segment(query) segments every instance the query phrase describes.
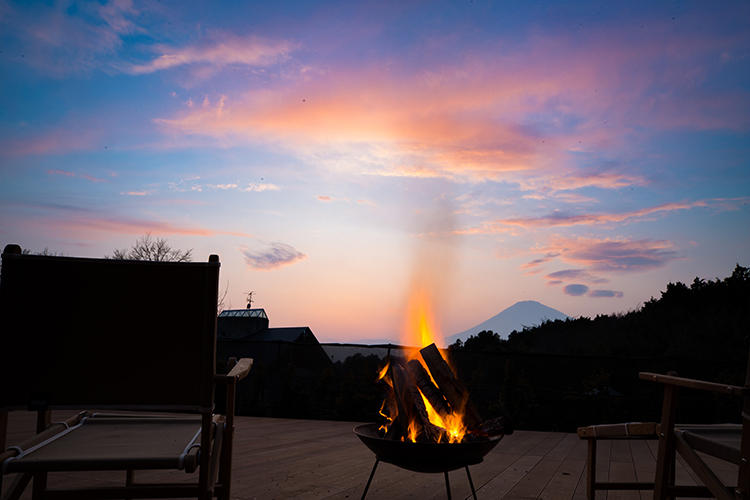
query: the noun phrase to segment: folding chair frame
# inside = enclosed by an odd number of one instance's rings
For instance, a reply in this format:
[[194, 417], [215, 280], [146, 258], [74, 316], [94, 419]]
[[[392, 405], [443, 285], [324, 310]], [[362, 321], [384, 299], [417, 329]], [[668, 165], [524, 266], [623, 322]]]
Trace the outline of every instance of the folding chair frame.
[[[6, 499], [17, 499], [33, 479], [33, 498], [150, 498], [185, 497], [230, 499], [231, 469], [236, 383], [247, 375], [252, 365], [252, 359], [243, 359], [233, 365], [227, 375], [215, 375], [216, 310], [219, 262], [214, 254], [207, 263], [160, 263], [22, 255], [19, 245], [8, 245], [4, 251], [0, 294], [1, 320], [7, 325], [0, 339], [5, 355], [0, 368], [6, 381], [21, 364], [13, 356], [24, 357], [34, 352], [12, 352], [16, 342], [29, 349], [37, 341], [13, 338], [25, 327], [51, 345], [40, 344], [43, 361], [22, 373], [18, 383], [9, 384], [0, 399], [0, 465], [18, 458], [24, 451], [54, 439], [85, 420], [89, 414], [82, 412], [63, 423], [50, 423], [51, 409], [84, 407], [134, 411], [185, 412], [200, 415], [200, 451], [197, 455], [198, 483], [143, 484], [135, 482], [135, 470], [148, 467], [105, 467], [126, 472], [125, 486], [119, 487], [97, 487], [74, 490], [52, 490], [47, 488], [47, 472], [43, 470], [21, 470], [7, 491]], [[93, 323], [111, 320], [114, 332], [130, 324], [135, 342], [155, 338], [154, 346], [130, 345], [127, 355], [137, 359], [113, 360], [133, 370], [140, 370], [138, 356], [143, 348], [148, 367], [158, 367], [153, 378], [138, 372], [140, 384], [152, 383], [155, 387], [133, 388], [110, 373], [102, 374], [115, 389], [110, 391], [94, 385], [73, 384], [72, 388], [57, 382], [57, 378], [64, 378], [65, 356], [54, 352], [55, 343], [63, 336], [90, 329], [83, 314], [87, 305], [79, 302], [90, 293], [104, 294], [111, 291], [117, 299], [111, 304], [99, 296], [91, 300], [101, 308], [91, 313]], [[163, 317], [153, 329], [148, 321], [158, 317], [152, 303], [166, 293], [183, 294], [188, 312], [175, 323], [187, 331], [169, 332], [170, 338], [184, 340], [189, 357], [197, 368], [192, 372], [180, 371], [183, 360], [164, 349], [171, 342], [158, 337], [166, 329]], [[31, 309], [24, 303], [33, 285], [45, 286], [45, 272], [61, 271], [65, 295], [60, 298], [63, 305], [54, 309], [61, 326], [45, 317], [40, 328], [31, 317], [28, 326], [15, 316], [16, 309], [22, 309], [28, 316]], [[37, 411], [36, 436], [7, 450], [8, 411], [20, 405]], [[99, 352], [87, 352], [85, 341], [74, 352], [76, 359], [68, 365], [86, 375], [85, 364], [92, 361], [94, 375], [100, 374], [109, 361], [98, 358]], [[216, 385], [224, 385], [226, 392], [226, 415], [214, 415], [213, 396]], [[101, 470], [105, 468], [90, 464], [68, 465], [69, 470]], [[177, 383], [176, 390], [159, 392], [160, 385]], [[170, 295], [169, 299], [179, 308], [180, 302]], [[45, 392], [45, 383], [53, 385], [49, 392]], [[99, 340], [89, 332], [95, 346]], [[167, 401], [162, 404], [159, 399], [162, 395]], [[184, 377], [193, 383], [180, 382]], [[4, 474], [0, 472], [0, 488]]]

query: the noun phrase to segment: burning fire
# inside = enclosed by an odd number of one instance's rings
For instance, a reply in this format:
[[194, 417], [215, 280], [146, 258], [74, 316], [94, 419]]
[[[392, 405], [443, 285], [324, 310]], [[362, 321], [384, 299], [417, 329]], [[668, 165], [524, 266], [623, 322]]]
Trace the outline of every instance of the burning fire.
[[[387, 436], [392, 427], [399, 419], [399, 413], [406, 411], [407, 415], [401, 416], [400, 431], [400, 440], [414, 442], [427, 440], [434, 442], [461, 443], [468, 432], [465, 420], [466, 397], [452, 398], [454, 405], [449, 404], [450, 399], [441, 392], [434, 376], [419, 349], [415, 349], [406, 353], [406, 363], [395, 367], [389, 362], [379, 371], [378, 380], [382, 380], [392, 389], [379, 410], [385, 422], [380, 428], [381, 432]], [[429, 292], [422, 288], [415, 290], [410, 297], [403, 341], [407, 345], [429, 346], [442, 339], [436, 327]], [[454, 377], [445, 359], [439, 351], [432, 346], [432, 353], [450, 374], [450, 377]], [[398, 377], [409, 379], [407, 385], [393, 378]], [[414, 380], [415, 372], [419, 372], [420, 381]], [[422, 391], [429, 389], [431, 394], [427, 395]], [[438, 404], [437, 410], [433, 404]]]

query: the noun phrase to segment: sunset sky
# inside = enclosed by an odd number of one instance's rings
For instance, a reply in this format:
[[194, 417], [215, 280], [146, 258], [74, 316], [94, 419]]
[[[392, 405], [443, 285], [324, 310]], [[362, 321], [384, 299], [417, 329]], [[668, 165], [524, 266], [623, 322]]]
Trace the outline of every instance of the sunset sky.
[[[203, 2], [158, 1], [68, 2], [0, 2], [0, 243], [79, 256], [101, 257], [149, 232], [181, 248], [192, 248], [196, 261], [219, 253], [227, 305], [242, 308], [251, 289], [275, 326], [309, 325], [321, 341], [356, 341], [399, 337], [408, 301], [419, 290], [431, 298], [438, 326], [446, 336], [469, 328], [520, 300], [534, 299], [573, 316], [629, 311], [661, 292], [667, 282], [728, 276], [736, 264], [750, 265], [750, 2], [630, 2], [569, 5], [565, 2]], [[39, 306], [65, 290], [40, 290]]]

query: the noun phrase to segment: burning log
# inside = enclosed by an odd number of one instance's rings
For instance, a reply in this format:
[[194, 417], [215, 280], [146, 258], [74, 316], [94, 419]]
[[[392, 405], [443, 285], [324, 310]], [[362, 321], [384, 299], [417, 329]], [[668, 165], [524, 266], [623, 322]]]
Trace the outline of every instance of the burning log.
[[430, 376], [418, 360], [412, 359], [407, 364], [407, 368], [414, 379], [418, 388], [443, 420], [447, 415], [451, 414], [451, 409], [440, 390], [434, 385]]
[[470, 403], [468, 399], [468, 392], [466, 388], [456, 377], [446, 362], [443, 358], [435, 344], [434, 343], [421, 349], [420, 353], [438, 387], [453, 411], [459, 412], [463, 411], [464, 415], [464, 422], [468, 429], [477, 429], [480, 425], [481, 419], [476, 411]]
[[425, 406], [415, 382], [406, 367], [398, 364], [392, 364], [390, 368], [394, 391], [398, 407], [398, 426], [406, 430], [405, 434], [412, 440], [421, 440], [433, 442], [440, 441], [442, 430], [430, 422]]

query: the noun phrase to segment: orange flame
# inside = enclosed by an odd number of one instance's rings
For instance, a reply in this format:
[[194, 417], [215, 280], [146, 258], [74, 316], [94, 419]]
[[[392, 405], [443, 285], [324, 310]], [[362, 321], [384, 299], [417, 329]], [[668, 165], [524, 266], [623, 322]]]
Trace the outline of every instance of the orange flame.
[[407, 307], [407, 313], [404, 331], [402, 338], [405, 345], [412, 345], [423, 347], [433, 343], [443, 344], [443, 340], [437, 327], [432, 308], [432, 298], [430, 293], [424, 288], [418, 288], [411, 293]]
[[387, 400], [384, 400], [379, 410], [379, 414], [385, 419], [385, 423], [379, 427], [379, 431], [386, 433], [390, 427], [393, 422], [393, 418], [387, 414], [383, 411], [385, 408]]
[[416, 440], [418, 433], [418, 428], [414, 420], [410, 420], [408, 427], [408, 441], [412, 442], [416, 442]]
[[449, 443], [460, 443], [463, 439], [467, 431], [463, 421], [463, 413], [459, 412], [454, 412], [443, 417], [435, 410], [428, 400], [420, 390], [420, 394], [426, 408], [430, 422], [435, 425], [444, 429], [446, 432]]
[[379, 372], [377, 380], [378, 381], [382, 380], [392, 387], [392, 383], [390, 379], [391, 378], [386, 377], [388, 370], [390, 366], [390, 362], [386, 362], [386, 363], [383, 367]]

